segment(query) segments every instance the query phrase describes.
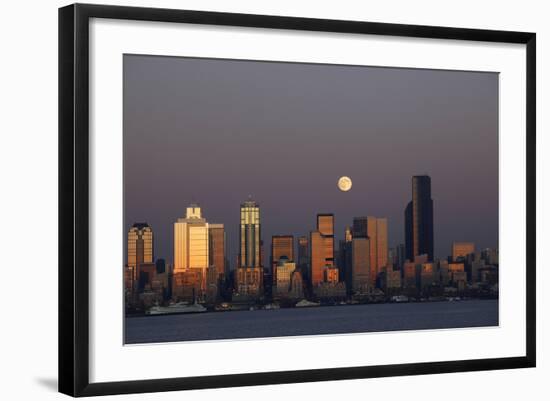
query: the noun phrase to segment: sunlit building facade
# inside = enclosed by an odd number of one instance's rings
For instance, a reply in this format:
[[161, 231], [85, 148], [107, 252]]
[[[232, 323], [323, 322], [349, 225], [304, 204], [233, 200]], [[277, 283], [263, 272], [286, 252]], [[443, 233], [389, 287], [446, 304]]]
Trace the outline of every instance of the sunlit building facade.
[[324, 281], [324, 269], [328, 266], [334, 266], [334, 214], [317, 214], [317, 230], [310, 233], [310, 278], [312, 286], [316, 286]]
[[296, 264], [288, 259], [286, 258], [281, 258], [277, 263], [275, 269], [275, 274], [276, 278], [274, 292], [274, 296], [284, 297], [288, 296], [290, 290], [292, 274], [296, 269]]
[[[192, 292], [193, 297], [202, 296], [206, 290], [206, 275], [209, 264], [209, 225], [202, 215], [201, 209], [198, 205], [192, 204], [186, 210], [186, 217], [178, 219], [174, 224], [174, 243], [173, 292], [186, 297]], [[184, 289], [176, 288], [179, 284], [188, 287]]]
[[459, 258], [463, 258], [465, 259], [470, 255], [475, 253], [475, 244], [472, 242], [453, 242], [452, 249], [452, 260], [457, 262]]
[[294, 237], [291, 235], [276, 235], [272, 236], [271, 251], [271, 266], [273, 277], [274, 282], [278, 281], [277, 280], [277, 273], [278, 269], [276, 269], [278, 263], [281, 258], [285, 258], [289, 261], [294, 261]]
[[133, 272], [134, 280], [137, 280], [138, 276], [138, 268], [141, 263], [152, 263], [154, 258], [153, 247], [153, 232], [151, 227], [146, 223], [134, 223], [128, 232], [127, 245], [127, 267]]
[[379, 273], [386, 267], [388, 260], [388, 243], [387, 220], [386, 218], [380, 218], [372, 216], [368, 216], [364, 217], [355, 217], [353, 220], [353, 230], [352, 234], [353, 238], [369, 238], [369, 255], [370, 259], [369, 266], [370, 267], [369, 276], [370, 284], [373, 288], [376, 284], [376, 280]]

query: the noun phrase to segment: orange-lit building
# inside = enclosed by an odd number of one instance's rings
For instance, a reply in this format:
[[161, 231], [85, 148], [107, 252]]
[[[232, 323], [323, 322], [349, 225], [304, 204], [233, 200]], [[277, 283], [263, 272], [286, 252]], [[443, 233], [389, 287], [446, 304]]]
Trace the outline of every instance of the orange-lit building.
[[475, 244], [472, 242], [453, 242], [452, 249], [452, 260], [456, 262], [460, 258], [466, 258], [470, 255], [474, 253], [475, 253]]
[[284, 257], [289, 261], [294, 261], [294, 237], [291, 235], [272, 235], [271, 252], [271, 266], [273, 277], [274, 282], [278, 281], [277, 280], [277, 271], [276, 267], [280, 259]]
[[369, 278], [371, 287], [375, 286], [378, 274], [384, 270], [388, 260], [388, 243], [387, 220], [386, 218], [379, 218], [372, 216], [367, 216], [365, 217], [355, 217], [353, 220], [353, 238], [368, 238], [370, 250], [369, 252], [370, 264]]
[[315, 287], [324, 281], [324, 270], [326, 266], [334, 266], [334, 214], [317, 214], [317, 230], [310, 233], [310, 278], [312, 286]]

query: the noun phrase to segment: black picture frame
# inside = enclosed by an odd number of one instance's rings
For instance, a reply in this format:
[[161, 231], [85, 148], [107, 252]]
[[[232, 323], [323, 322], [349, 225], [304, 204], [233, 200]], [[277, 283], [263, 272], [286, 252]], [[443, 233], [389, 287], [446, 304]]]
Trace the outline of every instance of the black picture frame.
[[[86, 396], [228, 387], [351, 379], [534, 367], [536, 363], [536, 252], [535, 153], [536, 138], [536, 33], [408, 25], [229, 13], [79, 4], [74, 4], [59, 9], [59, 391], [72, 396]], [[89, 382], [89, 230], [89, 172], [88, 111], [89, 81], [88, 77], [89, 45], [89, 22], [91, 18], [150, 21], [330, 32], [526, 44], [526, 148], [527, 154], [526, 275], [526, 356], [517, 357], [339, 368], [175, 378], [96, 383]]]

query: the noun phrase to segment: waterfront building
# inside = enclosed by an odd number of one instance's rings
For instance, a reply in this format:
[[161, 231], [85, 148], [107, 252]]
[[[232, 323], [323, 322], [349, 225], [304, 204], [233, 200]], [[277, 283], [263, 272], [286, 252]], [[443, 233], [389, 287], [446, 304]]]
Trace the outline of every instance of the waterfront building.
[[452, 249], [452, 261], [455, 262], [462, 258], [462, 260], [466, 260], [470, 255], [475, 254], [475, 244], [472, 242], [453, 242]]
[[417, 263], [408, 261], [403, 264], [403, 289], [417, 289]]
[[300, 271], [296, 270], [292, 272], [291, 279], [291, 285], [289, 293], [289, 298], [296, 299], [304, 299], [304, 286], [303, 277]]
[[257, 267], [253, 268], [249, 267], [240, 267], [236, 269], [236, 290], [237, 294], [243, 297], [248, 298], [257, 298], [262, 295], [263, 283], [263, 267]]
[[139, 264], [144, 263], [152, 263], [154, 258], [153, 247], [153, 233], [152, 228], [145, 222], [143, 223], [136, 223], [129, 229], [127, 237], [127, 265], [132, 271], [134, 275], [134, 280], [138, 280], [137, 272]]
[[426, 175], [412, 177], [412, 199], [408, 204], [405, 210], [405, 222], [406, 258], [412, 261], [416, 255], [427, 254], [429, 262], [433, 260], [434, 239], [433, 226], [433, 201], [431, 197], [431, 178]]
[[428, 263], [422, 263], [420, 269], [420, 285], [423, 290], [430, 287], [434, 284], [435, 284], [435, 273], [434, 264], [430, 262]]
[[394, 270], [393, 267], [388, 265], [386, 269], [382, 273], [382, 277], [381, 281], [382, 283], [382, 287], [386, 293], [386, 294], [395, 293], [401, 288], [401, 274], [400, 270]]

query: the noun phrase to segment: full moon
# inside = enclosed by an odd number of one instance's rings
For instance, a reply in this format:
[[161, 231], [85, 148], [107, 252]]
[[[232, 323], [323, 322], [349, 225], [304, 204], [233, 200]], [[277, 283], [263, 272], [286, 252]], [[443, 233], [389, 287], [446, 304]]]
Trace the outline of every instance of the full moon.
[[343, 176], [339, 178], [338, 183], [338, 187], [341, 191], [346, 192], [350, 190], [352, 186], [352, 181], [349, 177], [345, 176]]

